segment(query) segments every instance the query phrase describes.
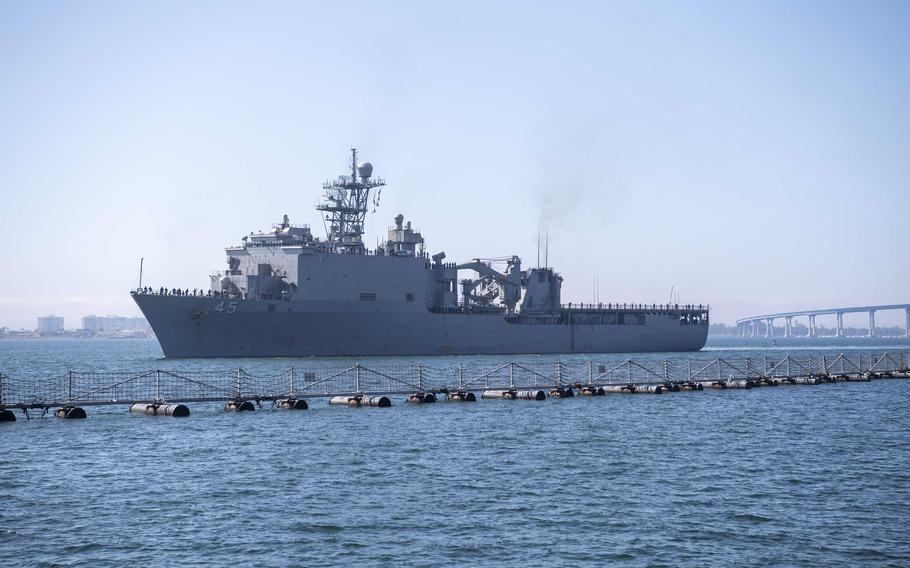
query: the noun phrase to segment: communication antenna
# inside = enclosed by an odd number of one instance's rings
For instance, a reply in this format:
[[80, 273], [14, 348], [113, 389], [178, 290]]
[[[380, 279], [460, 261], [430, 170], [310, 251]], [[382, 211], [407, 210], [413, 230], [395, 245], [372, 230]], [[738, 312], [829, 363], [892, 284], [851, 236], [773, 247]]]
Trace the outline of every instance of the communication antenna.
[[143, 272], [144, 257], [141, 257], [140, 262], [139, 282], [139, 286], [140, 290], [142, 288]]
[[540, 227], [538, 224], [537, 241], [537, 267], [539, 270], [540, 266]]
[[668, 303], [671, 304], [673, 303], [673, 298], [674, 288], [675, 287], [671, 286], [671, 289]]
[[549, 230], [547, 225], [546, 232], [545, 254], [545, 268], [549, 268], [548, 257], [549, 235]]

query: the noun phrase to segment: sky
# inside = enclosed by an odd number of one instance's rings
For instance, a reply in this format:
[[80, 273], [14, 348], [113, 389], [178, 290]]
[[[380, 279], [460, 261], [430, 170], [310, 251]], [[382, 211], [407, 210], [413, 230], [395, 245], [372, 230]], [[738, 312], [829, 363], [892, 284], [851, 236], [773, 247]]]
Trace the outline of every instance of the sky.
[[[519, 254], [528, 266], [536, 262], [538, 229], [549, 233], [549, 263], [564, 276], [563, 301], [593, 301], [596, 291], [601, 301], [662, 302], [678, 292], [680, 302], [711, 304], [714, 322], [785, 310], [910, 302], [907, 221], [910, 211], [910, 2], [393, 2], [371, 3], [325, 2], [6, 2], [0, 4], [0, 221], [7, 242], [0, 253], [0, 326], [32, 329], [37, 315], [63, 314], [70, 329], [86, 314], [138, 314], [128, 294], [138, 283], [140, 258], [144, 258], [144, 284], [184, 288], [207, 287], [209, 273], [224, 268], [225, 247], [288, 216], [323, 233], [316, 205], [323, 181], [346, 172], [351, 146], [387, 181], [378, 211], [368, 217], [366, 241], [374, 244], [401, 211], [422, 232], [431, 254], [444, 250], [451, 261]], [[902, 322], [903, 314], [882, 314], [878, 325]]]

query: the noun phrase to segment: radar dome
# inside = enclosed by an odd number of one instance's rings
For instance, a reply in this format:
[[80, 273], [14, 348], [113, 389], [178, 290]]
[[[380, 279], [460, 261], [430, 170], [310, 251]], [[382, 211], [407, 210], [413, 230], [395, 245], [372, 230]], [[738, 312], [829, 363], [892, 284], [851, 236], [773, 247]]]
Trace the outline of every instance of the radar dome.
[[357, 166], [358, 175], [363, 178], [368, 178], [372, 176], [373, 167], [371, 163], [367, 162], [360, 162]]

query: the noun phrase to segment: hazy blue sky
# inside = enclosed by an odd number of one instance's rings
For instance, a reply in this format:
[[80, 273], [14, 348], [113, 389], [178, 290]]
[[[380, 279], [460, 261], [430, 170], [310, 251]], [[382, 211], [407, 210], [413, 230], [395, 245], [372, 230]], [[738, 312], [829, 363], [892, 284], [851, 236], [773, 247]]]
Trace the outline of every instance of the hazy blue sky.
[[423, 232], [431, 253], [444, 249], [452, 260], [517, 253], [533, 264], [539, 223], [550, 226], [550, 261], [565, 277], [564, 300], [591, 301], [596, 273], [602, 301], [666, 301], [673, 285], [684, 302], [711, 303], [715, 322], [774, 310], [910, 301], [907, 222], [910, 203], [910, 2], [807, 2], [383, 3], [7, 2], [0, 4], [0, 224], [6, 237], [0, 283], [0, 326], [34, 328], [37, 314], [62, 313], [72, 328], [85, 313], [137, 313], [127, 294], [137, 283], [140, 256], [145, 258], [147, 284], [189, 287], [207, 286], [209, 272], [224, 267], [224, 247], [288, 214], [293, 221], [323, 228], [314, 209], [323, 180], [344, 173], [352, 144], [388, 181], [381, 208], [369, 221], [368, 242], [373, 243], [400, 211]]

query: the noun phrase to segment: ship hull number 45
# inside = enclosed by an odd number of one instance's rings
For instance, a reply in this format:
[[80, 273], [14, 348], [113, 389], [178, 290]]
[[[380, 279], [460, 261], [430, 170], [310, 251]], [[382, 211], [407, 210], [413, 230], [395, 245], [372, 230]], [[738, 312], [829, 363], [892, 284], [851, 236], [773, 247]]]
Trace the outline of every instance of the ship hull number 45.
[[238, 301], [230, 301], [228, 302], [220, 302], [215, 306], [214, 311], [217, 313], [233, 314], [237, 312]]

